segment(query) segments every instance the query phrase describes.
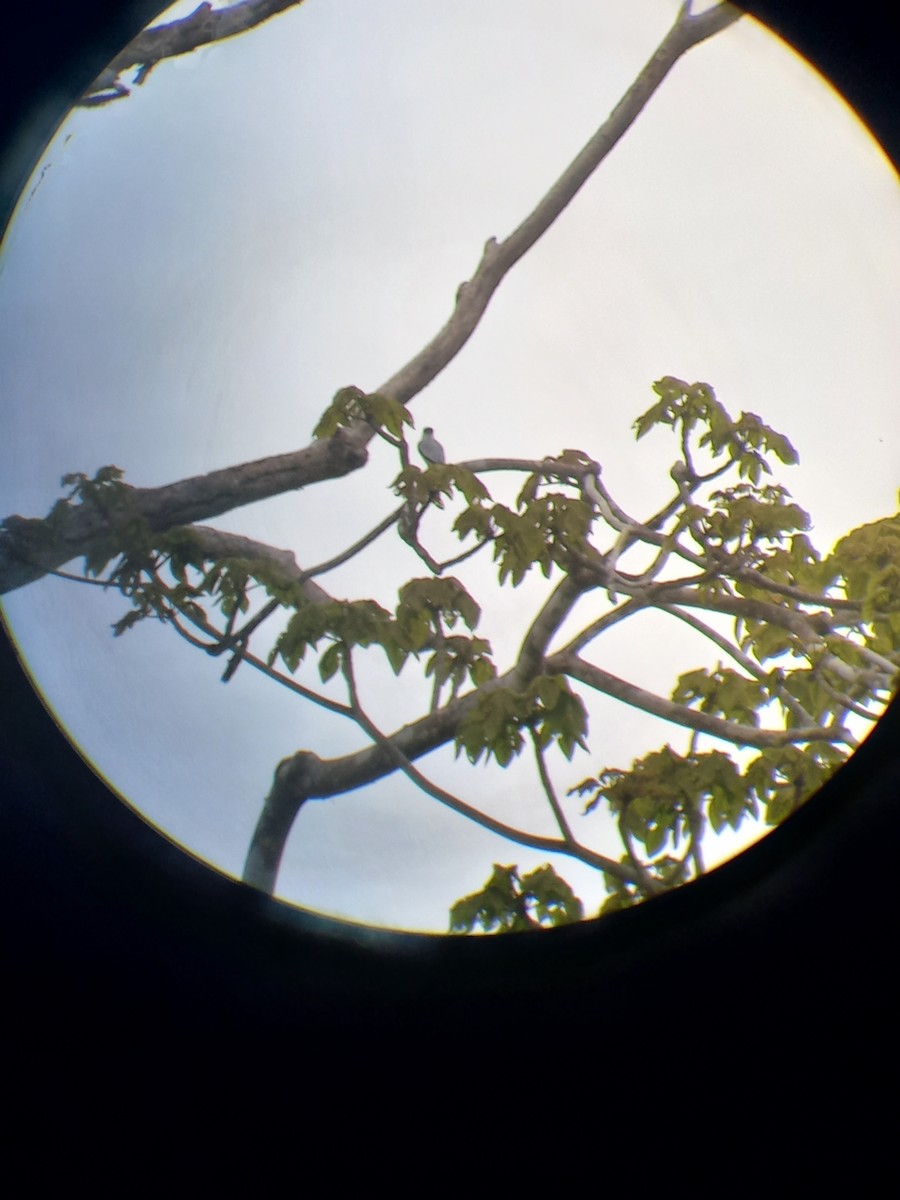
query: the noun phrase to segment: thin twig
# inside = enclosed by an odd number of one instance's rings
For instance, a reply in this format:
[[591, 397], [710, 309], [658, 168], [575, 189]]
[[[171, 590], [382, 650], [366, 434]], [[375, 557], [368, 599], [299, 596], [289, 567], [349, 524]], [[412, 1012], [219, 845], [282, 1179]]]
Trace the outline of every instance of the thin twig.
[[[725, 637], [705, 622], [675, 605], [661, 603], [654, 606], [659, 610], [677, 618], [695, 629], [716, 645], [737, 662], [754, 678], [769, 685], [769, 673]], [[776, 686], [774, 690], [780, 702], [809, 727], [815, 723], [812, 717], [795, 697], [784, 687]]]
[[531, 728], [530, 733], [535, 755], [539, 776], [546, 796], [560, 830], [566, 843], [575, 846], [579, 845], [568, 823], [557, 796], [547, 769], [543, 751], [539, 744], [535, 730]]
[[386, 517], [376, 526], [351, 546], [328, 560], [315, 566], [301, 570], [299, 577], [300, 583], [318, 576], [330, 572], [350, 559], [373, 542], [397, 522], [406, 508], [405, 503]]
[[636, 874], [620, 863], [587, 849], [574, 841], [565, 841], [534, 834], [518, 829], [487, 815], [431, 781], [418, 770], [396, 745], [393, 739], [383, 733], [366, 714], [359, 700], [349, 650], [344, 658], [343, 667], [350, 697], [350, 706], [358, 723], [375, 743], [384, 749], [399, 769], [421, 790], [447, 807], [490, 831], [526, 847], [567, 856], [607, 872], [625, 882], [637, 883]]

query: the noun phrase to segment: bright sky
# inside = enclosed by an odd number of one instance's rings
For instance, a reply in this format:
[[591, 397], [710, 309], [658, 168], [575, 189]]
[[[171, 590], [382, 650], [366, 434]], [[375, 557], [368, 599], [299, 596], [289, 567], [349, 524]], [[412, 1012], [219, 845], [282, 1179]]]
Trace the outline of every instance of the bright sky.
[[[0, 260], [0, 513], [45, 514], [63, 473], [116, 463], [133, 485], [150, 486], [305, 445], [335, 390], [350, 383], [372, 391], [437, 332], [488, 236], [506, 237], [609, 113], [672, 22], [677, 0], [456, 0], [312, 0], [244, 36], [158, 67], [130, 98], [68, 118], [25, 190]], [[813, 538], [823, 551], [852, 526], [895, 512], [898, 481], [896, 331], [900, 324], [900, 191], [891, 165], [847, 107], [806, 64], [748, 17], [682, 59], [630, 132], [546, 236], [502, 283], [470, 345], [413, 404], [418, 427], [433, 424], [451, 459], [552, 453], [573, 445], [600, 459], [612, 495], [640, 516], [669, 498], [676, 447], [661, 432], [635, 445], [630, 422], [652, 402], [651, 382], [665, 374], [709, 381], [730, 411], [751, 410], [793, 439], [802, 463], [778, 476], [814, 518]], [[51, 577], [6, 598], [5, 612], [43, 693], [95, 767], [152, 822], [205, 860], [237, 876], [276, 762], [301, 747], [337, 755], [363, 744], [353, 729], [308, 708], [248, 668], [223, 687], [221, 665], [149, 623], [114, 641], [108, 626], [126, 611], [123, 599]], [[450, 903], [484, 883], [494, 861], [532, 867], [546, 861], [441, 809], [402, 778], [303, 808], [282, 865], [278, 894], [294, 903], [377, 925], [444, 930]], [[364, 473], [229, 514], [216, 524], [292, 550], [306, 566], [351, 543], [391, 509], [396, 460], [378, 444]], [[608, 702], [592, 704], [592, 753], [554, 767], [559, 790], [669, 741], [682, 752], [686, 740], [672, 727]], [[419, 763], [438, 780], [501, 817], [554, 833], [527, 770], [470, 768], [444, 750]], [[696, 642], [613, 639], [602, 665], [662, 691], [700, 658]], [[336, 596], [371, 595], [392, 607], [397, 585], [421, 569], [392, 538], [366, 558], [321, 580]], [[485, 611], [482, 632], [507, 666], [540, 589], [527, 585]], [[376, 668], [365, 677], [371, 714], [389, 730], [421, 712], [422, 691]], [[558, 860], [555, 864], [593, 910], [604, 897], [592, 871]], [[570, 804], [577, 832], [600, 850], [613, 848], [603, 829]], [[487, 572], [476, 564], [459, 575], [488, 602]]]

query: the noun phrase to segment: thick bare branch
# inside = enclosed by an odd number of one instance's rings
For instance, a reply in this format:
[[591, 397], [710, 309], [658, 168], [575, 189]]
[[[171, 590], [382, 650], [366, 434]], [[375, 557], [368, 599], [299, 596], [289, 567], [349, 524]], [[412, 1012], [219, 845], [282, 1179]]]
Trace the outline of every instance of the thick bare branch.
[[[411, 360], [376, 390], [404, 403], [420, 392], [457, 354], [475, 330], [502, 278], [550, 227], [605, 158], [627, 132], [674, 65], [688, 49], [737, 21], [742, 12], [727, 2], [695, 16], [684, 7], [669, 32], [616, 107], [542, 199], [509, 237], [499, 244], [494, 237], [486, 242], [476, 273], [458, 289], [455, 310], [440, 332]], [[365, 441], [373, 436], [371, 429], [360, 428], [359, 434]]]
[[[517, 663], [509, 672], [450, 702], [390, 735], [384, 735], [360, 720], [376, 744], [339, 759], [323, 760], [305, 750], [298, 754], [303, 769], [293, 774], [281, 763], [276, 774], [276, 781], [266, 801], [259, 828], [269, 840], [263, 850], [256, 846], [256, 833], [246, 862], [255, 875], [247, 881], [263, 887], [259, 880], [264, 877], [272, 885], [275, 877], [267, 873], [276, 869], [284, 847], [271, 841], [270, 830], [280, 830], [286, 838], [300, 805], [309, 799], [321, 799], [340, 794], [376, 780], [452, 740], [465, 717], [486, 692], [499, 688], [523, 690], [544, 667], [544, 657], [550, 640], [582, 592], [583, 587], [567, 575], [548, 599], [525, 636]], [[293, 814], [288, 821], [282, 822], [280, 805]], [[292, 789], [302, 783], [303, 793], [300, 797]]]
[[[380, 775], [399, 769], [426, 794], [440, 803], [486, 829], [526, 847], [569, 857], [605, 871], [626, 882], [640, 883], [639, 872], [579, 844], [563, 820], [561, 826], [566, 836], [561, 840], [519, 829], [486, 814], [431, 781], [416, 768], [401, 748], [399, 736], [386, 736], [366, 714], [360, 703], [351, 664], [345, 666], [353, 716], [381, 753], [387, 767]], [[319, 798], [322, 782], [335, 762], [327, 763], [306, 751], [280, 763], [270, 795], [266, 799], [245, 863], [244, 881], [271, 894], [275, 886], [278, 870], [288, 835], [299, 810], [308, 799]]]
[[528, 630], [521, 646], [516, 665], [507, 677], [507, 685], [519, 689], [524, 689], [536, 675], [542, 671], [547, 651], [551, 640], [584, 592], [595, 585], [593, 580], [587, 585], [567, 574], [553, 591]]
[[[636, 119], [654, 92], [684, 52], [739, 19], [740, 11], [727, 3], [693, 16], [686, 5], [668, 34], [615, 109], [532, 212], [502, 244], [489, 238], [474, 277], [459, 288], [454, 312], [441, 330], [415, 357], [376, 390], [404, 403], [414, 397], [453, 359], [472, 334], [502, 278], [550, 226]], [[327, 478], [340, 477], [367, 461], [363, 448], [376, 432], [363, 421], [348, 432], [291, 454], [242, 465], [156, 489], [133, 489], [133, 516], [144, 517], [155, 532], [212, 517], [234, 508]], [[112, 528], [102, 514], [86, 506], [73, 509], [48, 543], [44, 521], [11, 516], [0, 530], [0, 594], [31, 582], [92, 549], [100, 539], [108, 540]], [[231, 36], [289, 6], [286, 0], [249, 0], [212, 13], [204, 4], [166, 35], [148, 29], [125, 52], [110, 67], [118, 70], [162, 57], [162, 45], [184, 45], [184, 49], [167, 53], [184, 53], [200, 27], [217, 30], [216, 38]]]
[[333, 438], [316, 441], [304, 449], [215, 471], [158, 488], [129, 488], [127, 493], [128, 501], [115, 520], [91, 503], [76, 504], [60, 515], [52, 530], [41, 520], [10, 516], [0, 530], [0, 595], [34, 581], [76, 557], [87, 554], [116, 535], [118, 520], [123, 523], [142, 518], [155, 533], [223, 514], [235, 508], [331, 478], [338, 478], [362, 466], [368, 457], [364, 448], [355, 443], [341, 430]]
[[272, 788], [266, 798], [251, 841], [243, 873], [243, 881], [264, 891], [271, 893], [290, 830], [300, 808], [308, 797], [306, 781], [316, 773], [321, 762], [315, 754], [300, 752], [281, 762], [276, 769]]
[[120, 79], [122, 72], [139, 67], [135, 82], [141, 83], [152, 68], [162, 60], [187, 54], [203, 46], [241, 34], [291, 7], [299, 6], [304, 0], [239, 0], [225, 8], [213, 9], [210, 3], [202, 3], [187, 17], [143, 30], [118, 54], [86, 91], [79, 103], [83, 106], [95, 106], [128, 95], [130, 90]]
[[313, 571], [302, 569], [297, 563], [293, 552], [275, 547], [244, 536], [206, 526], [192, 525], [189, 532], [192, 545], [210, 562], [225, 558], [238, 558], [274, 567], [285, 583], [300, 584], [307, 599], [313, 602], [324, 602], [333, 598], [312, 579]]

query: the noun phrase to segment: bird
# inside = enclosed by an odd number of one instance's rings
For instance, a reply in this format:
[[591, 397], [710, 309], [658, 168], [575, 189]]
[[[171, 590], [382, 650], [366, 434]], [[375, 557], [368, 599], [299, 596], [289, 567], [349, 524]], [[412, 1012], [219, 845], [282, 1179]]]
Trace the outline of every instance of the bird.
[[427, 464], [442, 464], [446, 462], [444, 447], [434, 438], [434, 431], [432, 427], [425, 427], [422, 437], [418, 444], [419, 452]]
[[688, 490], [692, 490], [696, 485], [696, 480], [689, 466], [684, 462], [679, 460], [671, 467], [670, 476], [680, 488], [683, 483]]

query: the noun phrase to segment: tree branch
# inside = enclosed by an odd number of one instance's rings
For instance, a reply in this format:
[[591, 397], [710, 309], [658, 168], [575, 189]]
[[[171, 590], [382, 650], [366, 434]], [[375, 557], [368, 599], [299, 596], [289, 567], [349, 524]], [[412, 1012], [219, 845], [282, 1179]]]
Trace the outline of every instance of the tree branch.
[[299, 6], [304, 0], [239, 0], [225, 8], [213, 9], [210, 3], [202, 3], [187, 17], [141, 31], [111, 62], [85, 92], [78, 104], [86, 107], [100, 105], [130, 94], [127, 86], [118, 78], [124, 70], [140, 67], [134, 82], [141, 84], [152, 68], [160, 61], [189, 53], [203, 46], [241, 34], [291, 7]]
[[839, 597], [833, 597], [823, 594], [818, 595], [790, 585], [778, 583], [769, 579], [755, 571], [736, 571], [735, 578], [752, 585], [752, 586], [800, 603], [838, 610], [848, 610], [858, 621], [861, 608], [859, 602]]
[[555, 819], [565, 842], [572, 845], [578, 845], [573, 833], [560, 804], [546, 765], [544, 753], [532, 728], [531, 736], [539, 777]]
[[[748, 674], [759, 681], [766, 681], [769, 675], [762, 667], [742, 651], [727, 638], [692, 614], [683, 611], [675, 605], [661, 604], [655, 606], [659, 610], [673, 616], [694, 628], [711, 641], [742, 666]], [[813, 718], [793, 695], [784, 687], [778, 687], [775, 692], [779, 700], [784, 706], [808, 726], [813, 725]]]
[[[543, 667], [547, 645], [581, 593], [581, 587], [567, 575], [551, 595], [526, 634], [515, 666], [503, 676], [489, 681], [390, 735], [383, 734], [363, 715], [360, 721], [375, 745], [339, 759], [322, 760], [301, 750], [303, 795], [301, 800], [286, 791], [287, 783], [274, 787], [266, 801], [267, 823], [264, 829], [279, 828], [287, 838], [291, 823], [277, 824], [277, 805], [282, 802], [296, 815], [300, 803], [312, 798], [324, 798], [343, 793], [387, 775], [397, 768], [416, 759], [450, 741], [455, 735], [465, 717], [486, 692], [499, 688], [523, 689]], [[281, 854], [281, 847], [275, 856], [274, 843], [269, 843], [265, 854], [253, 852], [254, 871], [262, 860], [276, 867]], [[551, 849], [549, 843], [533, 841], [526, 843], [534, 848]], [[511, 830], [497, 826], [485, 825], [506, 836], [513, 836]], [[467, 814], [484, 825], [488, 819], [475, 816]], [[429, 783], [425, 790], [432, 794], [435, 786]], [[311, 756], [316, 758], [316, 768], [312, 769]], [[555, 852], [566, 852], [554, 844]]]
[[831, 632], [829, 620], [824, 614], [810, 614], [794, 611], [781, 606], [745, 597], [728, 595], [701, 596], [688, 588], [672, 588], [667, 591], [666, 598], [668, 602], [694, 608], [698, 607], [736, 617], [747, 618], [781, 626], [794, 634], [805, 647], [821, 646], [824, 635]]
[[[727, 2], [694, 17], [682, 10], [669, 32], [613, 111], [538, 204], [505, 241], [499, 243], [492, 237], [485, 243], [480, 261], [472, 278], [459, 286], [454, 312], [436, 336], [403, 367], [375, 390], [405, 404], [425, 388], [461, 350], [476, 328], [500, 282], [555, 221], [641, 113], [670, 70], [687, 50], [738, 20], [742, 12]], [[373, 436], [373, 430], [361, 423], [356, 433], [364, 443]]]
[[[231, 467], [156, 488], [127, 488], [127, 503], [119, 515], [122, 523], [143, 519], [154, 533], [214, 517], [251, 503], [332, 478], [342, 477], [365, 464], [368, 453], [340, 430], [331, 438], [316, 441], [304, 449]], [[79, 503], [61, 511], [51, 530], [46, 521], [10, 515], [0, 528], [0, 594], [22, 587], [117, 536], [118, 523], [92, 503]]]
[[[639, 873], [630, 871], [626, 866], [582, 846], [572, 835], [553, 796], [554, 811], [564, 835], [564, 841], [530, 833], [491, 817], [435, 784], [419, 771], [397, 746], [395, 740], [383, 733], [366, 714], [360, 702], [352, 665], [352, 658], [348, 652], [344, 665], [344, 674], [347, 682], [352, 712], [359, 725], [368, 735], [421, 790], [447, 807], [486, 829], [526, 847], [568, 856], [605, 871], [627, 882], [639, 883]], [[285, 811], [295, 810], [286, 827], [277, 819], [275, 809], [270, 809], [263, 832], [265, 842], [253, 858], [255, 878], [244, 880], [262, 886], [259, 868], [265, 858], [269, 865], [269, 875], [264, 890], [271, 891], [274, 887], [281, 850], [274, 854], [277, 844], [273, 830], [284, 831], [284, 839], [303, 801], [298, 802], [295, 794], [293, 805], [285, 805]], [[305, 785], [308, 773], [303, 769], [294, 775], [295, 784]], [[301, 761], [302, 768], [312, 764], [306, 759]]]
[[272, 787], [265, 800], [249, 846], [242, 877], [244, 882], [271, 894], [288, 836], [299, 809], [308, 797], [308, 780], [314, 777], [320, 762], [317, 755], [301, 751], [282, 761], [276, 769]]
[[304, 582], [316, 576], [330, 572], [350, 559], [378, 538], [400, 519], [407, 505], [402, 505], [386, 517], [376, 526], [352, 545], [343, 551], [324, 562], [302, 571], [301, 576]]
[[[583, 589], [567, 575], [552, 594], [523, 641], [519, 660], [512, 670], [388, 736], [367, 728], [376, 745], [339, 759], [317, 760], [315, 771], [311, 770], [309, 752], [300, 752], [304, 766], [302, 777], [304, 790], [302, 798], [274, 789], [266, 803], [271, 810], [281, 794], [285, 803], [295, 814], [304, 800], [340, 794], [376, 780], [396, 769], [401, 760], [410, 762], [453, 739], [464, 718], [485, 692], [504, 687], [523, 688], [538, 671], [564, 674], [625, 703], [679, 725], [737, 744], [761, 748], [808, 742], [847, 742], [851, 737], [844, 729], [825, 729], [815, 726], [781, 730], [762, 730], [706, 714], [658, 696], [585, 662], [569, 649], [545, 658], [547, 645]], [[290, 821], [278, 827], [290, 831]]]
[[[243, 880], [271, 895], [274, 891], [278, 869], [291, 828], [301, 807], [308, 799], [319, 798], [323, 775], [330, 765], [309, 752], [302, 751], [280, 763], [270, 792], [265, 801], [246, 859]], [[377, 728], [365, 712], [359, 700], [349, 653], [343, 667], [350, 696], [350, 709], [354, 718], [389, 762], [386, 774], [399, 768], [421, 790], [445, 806], [490, 831], [529, 848], [568, 856], [608, 872], [628, 882], [637, 883], [636, 874], [623, 865], [583, 847], [573, 839], [559, 840], [521, 830], [489, 816], [435, 784], [419, 771], [399, 747], [397, 735], [390, 737]]]
[[543, 606], [524, 637], [515, 666], [507, 675], [507, 686], [521, 691], [542, 671], [549, 643], [577, 602], [587, 589], [583, 583], [576, 580], [570, 575], [565, 575]]
[[[726, 3], [694, 16], [684, 7], [668, 34], [615, 109], [531, 213], [502, 244], [489, 238], [474, 276], [459, 289], [453, 314], [434, 339], [376, 391], [404, 403], [416, 395], [451, 361], [471, 336], [502, 278], [550, 226], [633, 123], [679, 58], [690, 48], [739, 19], [741, 11]], [[290, 454], [245, 464], [155, 489], [131, 489], [131, 516], [144, 517], [154, 532], [208, 518], [240, 506], [327, 478], [337, 478], [365, 464], [365, 447], [376, 431], [363, 420], [351, 428]], [[45, 522], [12, 515], [0, 530], [0, 594], [28, 584], [108, 539], [112, 529], [103, 515], [87, 505], [73, 507], [48, 542]], [[158, 60], [165, 44], [169, 54], [188, 52], [202, 28], [216, 31], [216, 38], [231, 36], [290, 6], [289, 0], [248, 0], [214, 12], [202, 4], [189, 19], [158, 28], [169, 33], [146, 30], [111, 64], [110, 70]]]
[[587, 662], [570, 652], [562, 652], [547, 659], [546, 668], [569, 676], [600, 692], [614, 697], [629, 705], [671, 722], [730, 742], [735, 745], [762, 748], [819, 741], [830, 742], [845, 742], [851, 737], [845, 729], [824, 729], [816, 726], [786, 730], [764, 730], [722, 719], [660, 697]]

